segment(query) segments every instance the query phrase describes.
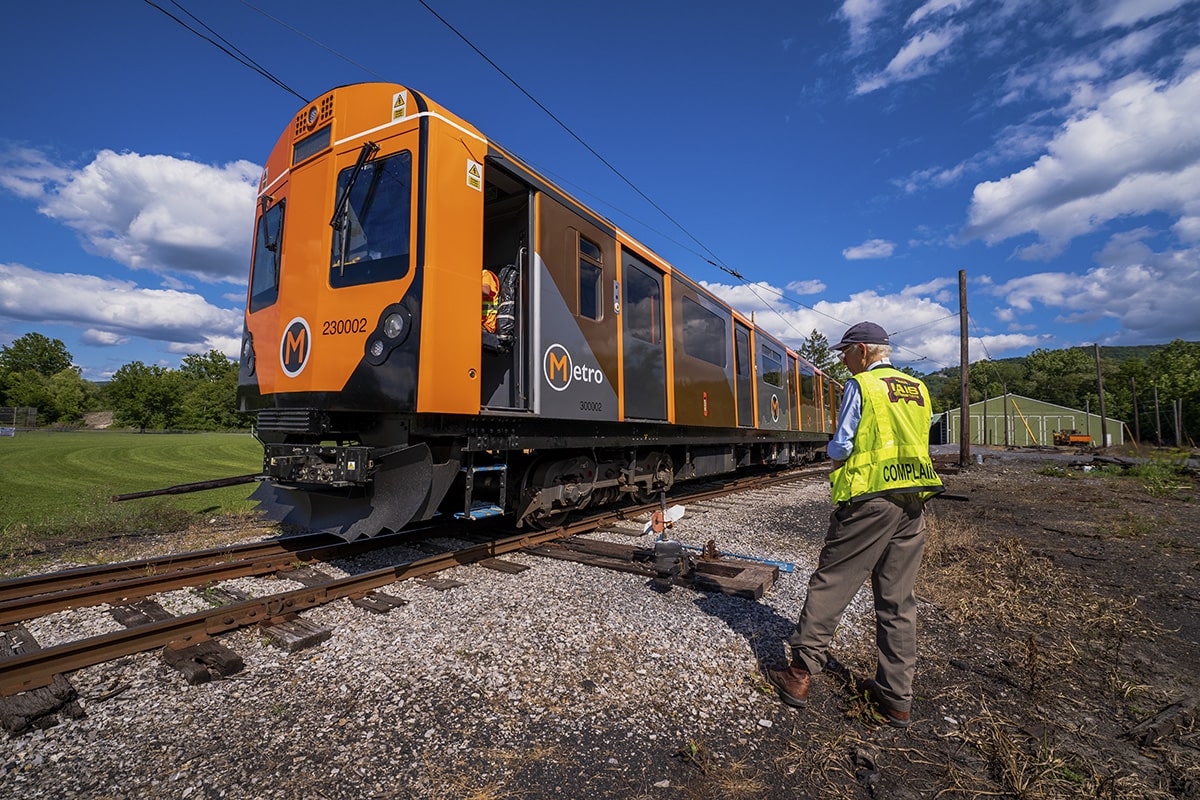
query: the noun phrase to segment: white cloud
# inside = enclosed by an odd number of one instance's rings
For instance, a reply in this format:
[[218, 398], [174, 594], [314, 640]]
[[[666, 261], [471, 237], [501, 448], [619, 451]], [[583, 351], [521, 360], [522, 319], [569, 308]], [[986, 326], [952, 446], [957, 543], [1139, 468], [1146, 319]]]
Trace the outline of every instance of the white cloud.
[[1020, 234], [1035, 233], [1040, 242], [1022, 251], [1027, 258], [1057, 254], [1074, 237], [1093, 231], [1113, 219], [1159, 211], [1179, 216], [1200, 215], [1200, 114], [1200, 70], [1170, 84], [1136, 75], [1119, 82], [1092, 108], [1078, 114], [1063, 125], [1034, 164], [1008, 177], [976, 185], [970, 205], [966, 235], [992, 244]]
[[[763, 282], [752, 285], [732, 285], [702, 282], [703, 286], [747, 316], [753, 314], [756, 323], [791, 347], [799, 347], [815, 328], [831, 342], [837, 342], [849, 326], [863, 320], [876, 321], [893, 334], [894, 361], [928, 372], [958, 363], [959, 353], [957, 296], [943, 290], [957, 281], [951, 279], [936, 279], [918, 286], [909, 286], [896, 293], [882, 294], [872, 290], [858, 293], [841, 302], [818, 301], [810, 308], [796, 306], [780, 298], [780, 290]], [[984, 341], [993, 356], [1027, 349], [1043, 342], [1043, 336], [1006, 334], [985, 337]], [[984, 357], [984, 351], [974, 352], [979, 340], [972, 339], [973, 358]]]
[[826, 284], [820, 280], [814, 279], [790, 282], [785, 288], [789, 293], [805, 295], [816, 294], [823, 292], [826, 288]]
[[910, 39], [892, 59], [883, 71], [861, 81], [856, 86], [855, 93], [861, 95], [870, 93], [895, 83], [912, 80], [927, 74], [932, 71], [940, 55], [956, 41], [966, 29], [960, 25], [948, 25], [940, 29], [923, 32]]
[[0, 161], [0, 184], [19, 196], [39, 201], [39, 212], [79, 232], [88, 250], [132, 268], [209, 281], [244, 282], [246, 275], [252, 233], [253, 207], [260, 167], [243, 160], [217, 167], [167, 156], [100, 151], [91, 163], [77, 170], [55, 165], [37, 150], [9, 150]]
[[888, 258], [894, 253], [895, 243], [882, 239], [871, 239], [861, 244], [844, 249], [841, 254], [848, 260], [857, 260], [883, 258]]
[[1090, 21], [1085, 27], [1096, 26], [1102, 28], [1125, 27], [1166, 14], [1193, 1], [1191, 0], [1101, 0], [1098, 8], [1088, 8], [1084, 13], [1084, 18]]
[[865, 45], [870, 33], [871, 25], [885, 13], [887, 4], [886, 0], [844, 0], [838, 14], [848, 22], [852, 50], [859, 49]]
[[84, 343], [97, 346], [118, 346], [126, 344], [130, 341], [130, 337], [121, 335], [110, 331], [93, 329], [89, 328], [82, 334], [81, 339]]
[[130, 282], [102, 278], [97, 276], [39, 271], [19, 264], [0, 264], [0, 315], [39, 323], [89, 326], [83, 339], [91, 344], [113, 345], [134, 336], [167, 342], [173, 352], [197, 352], [218, 349], [232, 357], [238, 356], [242, 323], [242, 311], [213, 306], [199, 295], [166, 289], [143, 289]]
[[1200, 247], [1155, 252], [1143, 241], [1154, 233], [1145, 227], [1115, 235], [1096, 256], [1097, 266], [1082, 273], [1064, 272], [1047, 272], [1019, 277], [992, 287], [986, 291], [1002, 298], [1009, 306], [996, 314], [1000, 320], [1011, 321], [1040, 307], [1059, 310], [1058, 322], [1086, 324], [1109, 318], [1119, 322], [1122, 343], [1154, 343], [1180, 338], [1191, 340], [1200, 339], [1200, 316], [1195, 313], [1196, 298], [1200, 296]]
[[913, 12], [905, 23], [905, 27], [912, 27], [928, 17], [935, 16], [948, 11], [953, 13], [970, 4], [971, 0], [929, 0]]

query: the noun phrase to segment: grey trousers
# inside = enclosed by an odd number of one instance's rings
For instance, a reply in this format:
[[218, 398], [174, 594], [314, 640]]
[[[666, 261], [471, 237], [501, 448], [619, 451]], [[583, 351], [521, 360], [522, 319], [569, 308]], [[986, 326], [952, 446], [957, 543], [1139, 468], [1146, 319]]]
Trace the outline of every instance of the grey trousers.
[[807, 596], [797, 626], [789, 639], [794, 661], [801, 661], [815, 675], [830, 661], [829, 648], [843, 613], [868, 576], [871, 580], [876, 618], [877, 673], [874, 677], [889, 705], [900, 711], [910, 710], [913, 696], [912, 688], [916, 662], [917, 615], [914, 587], [925, 544], [924, 502], [917, 495], [893, 495], [838, 505], [833, 512], [817, 568], [810, 577]]

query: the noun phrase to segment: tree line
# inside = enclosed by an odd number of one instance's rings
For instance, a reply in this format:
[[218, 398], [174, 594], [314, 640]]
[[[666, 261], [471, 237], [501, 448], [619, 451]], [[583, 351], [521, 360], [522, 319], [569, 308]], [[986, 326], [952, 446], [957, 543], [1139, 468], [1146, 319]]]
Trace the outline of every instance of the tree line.
[[[236, 413], [237, 363], [218, 351], [184, 356], [178, 370], [134, 361], [119, 368], [108, 383], [100, 384], [83, 379], [62, 341], [29, 332], [0, 349], [0, 406], [37, 407], [40, 424], [77, 424], [87, 411], [112, 410], [116, 425], [148, 429], [222, 430], [249, 427], [250, 417]], [[1121, 349], [1101, 348], [1101, 369], [1105, 394], [1106, 416], [1126, 422], [1134, 430], [1134, 401], [1138, 405], [1137, 426], [1143, 441], [1155, 441], [1159, 419], [1164, 439], [1174, 441], [1175, 427], [1172, 402], [1182, 400], [1182, 432], [1200, 432], [1200, 343], [1177, 340], [1159, 348], [1137, 350], [1149, 354], [1114, 357]], [[970, 402], [1003, 396], [1005, 391], [1076, 409], [1099, 411], [1099, 392], [1092, 348], [1070, 348], [1059, 350], [1038, 349], [1023, 358], [975, 362], [970, 369]], [[814, 330], [798, 348], [801, 355], [842, 383], [850, 375], [823, 335]], [[931, 390], [935, 414], [959, 406], [960, 391], [959, 369], [953, 368], [922, 376]], [[1154, 391], [1160, 400], [1160, 414], [1155, 418]], [[920, 376], [919, 372], [907, 367], [904, 371]]]
[[[1137, 348], [1100, 348], [1100, 372], [1103, 378], [1105, 416], [1123, 421], [1145, 441], [1154, 443], [1161, 428], [1162, 438], [1172, 444], [1175, 439], [1174, 401], [1182, 400], [1183, 413], [1180, 427], [1185, 444], [1200, 431], [1200, 343], [1177, 339], [1164, 346]], [[1038, 349], [1023, 357], [997, 361], [983, 360], [969, 365], [969, 402], [1002, 397], [1005, 392], [1099, 414], [1100, 399], [1094, 348], [1069, 348], [1056, 350]], [[960, 406], [961, 372], [957, 367], [923, 375], [907, 367], [903, 370], [924, 379], [932, 395], [934, 414]], [[823, 335], [814, 329], [797, 352], [842, 383], [850, 375]], [[1155, 405], [1156, 392], [1160, 404], [1157, 415]]]
[[224, 430], [249, 427], [251, 418], [236, 413], [237, 363], [218, 351], [184, 356], [178, 370], [134, 361], [120, 367], [106, 384], [84, 380], [63, 342], [32, 331], [0, 349], [0, 406], [37, 407], [39, 425], [68, 425], [80, 423], [89, 411], [112, 411], [114, 424], [144, 430]]

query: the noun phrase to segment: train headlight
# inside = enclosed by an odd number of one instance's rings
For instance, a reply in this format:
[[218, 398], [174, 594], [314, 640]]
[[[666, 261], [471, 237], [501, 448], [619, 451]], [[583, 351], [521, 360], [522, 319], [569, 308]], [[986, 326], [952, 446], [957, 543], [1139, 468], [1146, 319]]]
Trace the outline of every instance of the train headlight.
[[398, 302], [383, 309], [372, 332], [368, 336], [364, 344], [364, 356], [367, 362], [375, 366], [380, 366], [389, 358], [391, 353], [402, 346], [410, 336], [414, 326], [412, 312]]
[[247, 331], [244, 337], [241, 352], [241, 360], [248, 374], [253, 375], [255, 370], [255, 363], [253, 341], [251, 334]]
[[390, 339], [397, 339], [405, 330], [405, 321], [403, 316], [398, 313], [391, 313], [385, 319], [383, 325], [383, 333]]

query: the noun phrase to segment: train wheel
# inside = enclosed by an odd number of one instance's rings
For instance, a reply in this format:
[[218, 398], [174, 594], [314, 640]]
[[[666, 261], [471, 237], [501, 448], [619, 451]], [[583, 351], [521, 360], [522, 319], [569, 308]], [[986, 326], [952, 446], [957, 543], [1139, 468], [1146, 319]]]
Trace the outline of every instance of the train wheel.
[[654, 502], [658, 499], [661, 492], [669, 490], [673, 484], [674, 476], [673, 462], [668, 452], [652, 452], [645, 457], [638, 463], [638, 475], [643, 476], [647, 474], [652, 475], [652, 481], [649, 487], [639, 484], [639, 488], [633, 492], [633, 498], [636, 503], [643, 504]]
[[595, 462], [587, 456], [579, 456], [564, 458], [547, 456], [534, 462], [523, 475], [521, 497], [525, 499], [533, 497], [544, 489], [563, 488], [563, 502], [570, 503], [569, 507], [558, 506], [551, 509], [536, 506], [523, 520], [540, 529], [547, 529], [563, 525], [571, 511], [586, 507], [592, 499], [592, 484], [595, 480], [596, 468]]

